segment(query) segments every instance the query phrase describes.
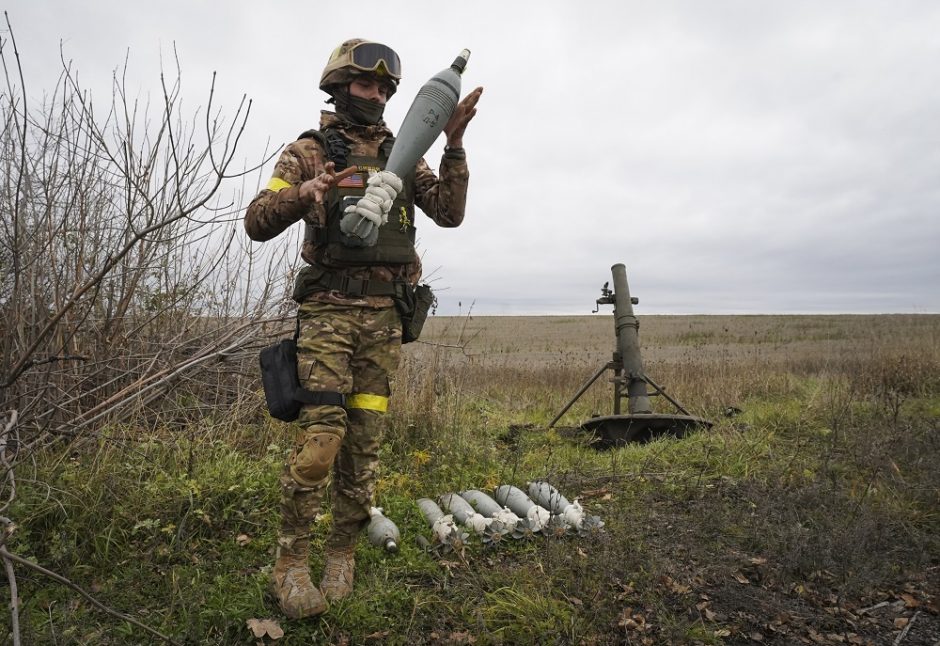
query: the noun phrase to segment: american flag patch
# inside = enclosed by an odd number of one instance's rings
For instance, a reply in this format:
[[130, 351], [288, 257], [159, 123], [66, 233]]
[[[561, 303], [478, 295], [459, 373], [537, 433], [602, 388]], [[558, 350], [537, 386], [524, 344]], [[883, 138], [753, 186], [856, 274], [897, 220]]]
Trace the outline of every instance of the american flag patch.
[[344, 178], [337, 183], [337, 187], [346, 188], [363, 188], [365, 185], [362, 173], [355, 173], [345, 178]]

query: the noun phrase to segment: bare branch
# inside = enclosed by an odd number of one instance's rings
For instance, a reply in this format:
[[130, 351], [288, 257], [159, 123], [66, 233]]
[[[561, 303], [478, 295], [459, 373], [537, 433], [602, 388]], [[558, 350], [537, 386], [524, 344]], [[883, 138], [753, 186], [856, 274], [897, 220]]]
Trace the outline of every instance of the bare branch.
[[95, 607], [112, 616], [135, 625], [167, 643], [178, 644], [176, 641], [130, 616], [115, 610], [107, 606], [68, 579], [39, 565], [8, 551], [4, 547], [0, 547], [0, 557], [15, 562], [71, 588], [92, 603]]
[[3, 560], [11, 598], [10, 602], [11, 624], [12, 637], [14, 646], [19, 646], [21, 642], [19, 626], [19, 607], [18, 588], [16, 578], [11, 560], [3, 555]]
[[[7, 447], [13, 444], [18, 451], [18, 439], [10, 437], [16, 428], [18, 419], [18, 411], [14, 409], [7, 412], [9, 417], [0, 435], [0, 465], [2, 465], [5, 471], [4, 476], [8, 484], [9, 492], [7, 499], [0, 508], [0, 513], [5, 512], [16, 497], [16, 482], [12, 464], [7, 457]], [[2, 539], [6, 540], [6, 534]]]

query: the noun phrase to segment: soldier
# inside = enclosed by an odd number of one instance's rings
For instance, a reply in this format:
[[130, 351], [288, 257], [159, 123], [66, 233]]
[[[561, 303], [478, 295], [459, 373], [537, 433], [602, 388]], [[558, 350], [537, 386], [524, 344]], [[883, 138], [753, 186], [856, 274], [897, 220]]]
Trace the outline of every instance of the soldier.
[[[478, 87], [461, 100], [444, 129], [447, 141], [437, 178], [423, 158], [402, 181], [403, 185], [374, 244], [345, 235], [339, 226], [345, 208], [364, 194], [368, 177], [384, 168], [394, 139], [382, 118], [386, 102], [395, 92], [401, 76], [399, 57], [390, 47], [356, 38], [342, 43], [330, 56], [319, 85], [335, 105], [335, 112], [322, 111], [319, 130], [307, 131], [282, 151], [267, 187], [254, 198], [247, 210], [244, 224], [251, 240], [268, 241], [302, 219], [306, 230], [301, 254], [306, 265], [297, 278], [293, 298], [299, 303], [298, 374], [304, 387], [318, 396], [318, 403], [303, 406], [297, 421], [295, 445], [281, 476], [281, 522], [271, 587], [286, 615], [295, 619], [324, 613], [328, 602], [342, 599], [352, 591], [357, 536], [368, 521], [391, 383], [399, 362], [402, 339], [401, 313], [421, 275], [421, 264], [415, 250], [414, 206], [420, 207], [439, 227], [456, 227], [463, 221], [469, 174], [462, 138], [483, 89]], [[333, 524], [325, 545], [324, 572], [318, 589], [311, 581], [308, 560], [311, 525], [320, 508], [332, 472]]]

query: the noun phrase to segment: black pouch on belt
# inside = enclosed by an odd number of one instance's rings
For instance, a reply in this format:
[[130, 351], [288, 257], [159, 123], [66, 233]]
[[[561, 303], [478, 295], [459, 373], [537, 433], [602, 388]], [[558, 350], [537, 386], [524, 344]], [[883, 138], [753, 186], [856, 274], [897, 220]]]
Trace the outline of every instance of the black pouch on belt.
[[300, 270], [297, 274], [292, 295], [292, 299], [298, 303], [302, 303], [306, 297], [315, 292], [323, 290], [322, 282], [325, 272], [317, 267], [307, 265]]
[[435, 299], [430, 286], [423, 284], [413, 288], [409, 284], [404, 284], [403, 294], [397, 294], [393, 298], [402, 320], [402, 343], [408, 343], [418, 339], [428, 314], [434, 303]]
[[289, 422], [296, 420], [303, 405], [331, 405], [345, 407], [345, 396], [339, 392], [311, 391], [302, 387], [298, 378], [297, 363], [297, 333], [294, 338], [284, 339], [274, 345], [264, 348], [259, 355], [263, 388], [268, 409], [272, 417]]

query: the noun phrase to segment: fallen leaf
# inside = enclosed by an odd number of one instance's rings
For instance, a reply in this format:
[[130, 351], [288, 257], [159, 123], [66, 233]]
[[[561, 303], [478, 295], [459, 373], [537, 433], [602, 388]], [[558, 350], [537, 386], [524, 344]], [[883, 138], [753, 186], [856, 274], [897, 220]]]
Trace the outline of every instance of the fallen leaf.
[[690, 586], [678, 583], [667, 575], [663, 575], [660, 580], [671, 591], [676, 594], [688, 594], [691, 590]]
[[285, 633], [276, 620], [268, 619], [261, 619], [251, 618], [246, 620], [246, 624], [256, 638], [261, 638], [267, 636], [273, 640], [281, 639]]
[[235, 539], [236, 543], [241, 546], [245, 546], [251, 542], [251, 538], [245, 534], [240, 534]]
[[732, 575], [735, 580], [741, 584], [750, 584], [750, 580], [740, 572], [734, 572]]
[[726, 628], [716, 629], [713, 633], [715, 637], [729, 637], [731, 634], [731, 630]]
[[905, 627], [909, 622], [909, 618], [903, 617], [899, 617], [894, 620], [893, 624], [896, 629], [901, 629]]
[[906, 608], [915, 608], [920, 607], [921, 603], [918, 599], [909, 594], [901, 594], [900, 599], [904, 601]]
[[633, 587], [632, 582], [629, 584], [624, 584], [617, 581], [622, 591], [616, 596], [617, 600], [622, 600], [631, 596], [635, 593], [635, 588]]
[[766, 558], [759, 557], [755, 557], [750, 559], [750, 563], [753, 565], [757, 566], [764, 565], [768, 562]]
[[266, 634], [266, 630], [261, 624], [260, 620], [253, 618], [249, 618], [246, 622], [248, 628], [251, 630], [255, 637], [262, 637]]
[[626, 627], [628, 622], [632, 622], [631, 615], [633, 610], [632, 607], [627, 607], [622, 611], [620, 616], [618, 619], [618, 626], [622, 627]]
[[634, 613], [632, 607], [627, 607], [621, 614], [618, 624], [622, 628], [639, 632], [644, 632], [650, 629], [652, 627], [647, 624], [644, 616], [638, 613]]
[[749, 637], [752, 641], [761, 642], [764, 640], [764, 635], [758, 632], [753, 632], [749, 634]]
[[391, 631], [386, 630], [382, 631], [378, 631], [371, 634], [365, 636], [365, 639], [383, 639], [389, 635]]

